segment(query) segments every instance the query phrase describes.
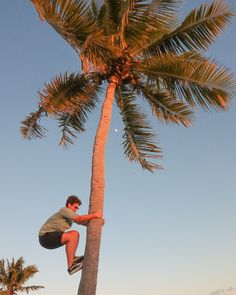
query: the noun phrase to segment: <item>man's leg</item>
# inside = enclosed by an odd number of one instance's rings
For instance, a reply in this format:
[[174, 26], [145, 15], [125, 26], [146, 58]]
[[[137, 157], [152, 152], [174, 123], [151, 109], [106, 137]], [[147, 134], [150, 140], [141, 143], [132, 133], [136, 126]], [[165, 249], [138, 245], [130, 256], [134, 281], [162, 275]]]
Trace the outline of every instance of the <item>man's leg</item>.
[[72, 230], [73, 231], [64, 232], [61, 239], [62, 244], [65, 244], [66, 246], [66, 251], [68, 268], [70, 268], [73, 262], [73, 261], [79, 241], [79, 232]]

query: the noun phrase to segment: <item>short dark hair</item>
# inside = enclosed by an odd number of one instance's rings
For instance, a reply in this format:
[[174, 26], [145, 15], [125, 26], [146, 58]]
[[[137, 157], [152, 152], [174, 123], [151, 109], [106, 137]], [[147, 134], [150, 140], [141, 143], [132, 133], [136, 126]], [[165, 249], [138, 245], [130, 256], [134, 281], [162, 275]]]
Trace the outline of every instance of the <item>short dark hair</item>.
[[68, 197], [66, 202], [66, 206], [67, 208], [68, 204], [74, 205], [72, 204], [78, 203], [80, 206], [82, 204], [81, 200], [76, 196], [74, 195], [72, 195]]

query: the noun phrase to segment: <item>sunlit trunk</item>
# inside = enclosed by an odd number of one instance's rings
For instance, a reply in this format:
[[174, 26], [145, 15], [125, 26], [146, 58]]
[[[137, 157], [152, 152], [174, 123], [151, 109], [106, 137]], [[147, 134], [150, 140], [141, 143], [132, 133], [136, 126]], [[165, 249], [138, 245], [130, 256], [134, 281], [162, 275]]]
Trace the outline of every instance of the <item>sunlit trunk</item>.
[[[112, 113], [112, 107], [114, 99], [114, 95], [118, 80], [116, 77], [111, 77], [107, 90], [105, 99], [103, 104], [99, 123], [94, 143], [92, 166], [91, 187], [90, 197], [89, 214], [98, 210], [103, 211], [104, 203], [104, 192], [105, 186], [104, 165], [105, 147], [109, 131]], [[102, 220], [95, 219], [90, 221], [87, 230], [87, 235], [85, 251], [84, 266], [78, 291], [78, 295], [95, 295], [96, 291], [98, 268], [100, 244], [101, 238]]]

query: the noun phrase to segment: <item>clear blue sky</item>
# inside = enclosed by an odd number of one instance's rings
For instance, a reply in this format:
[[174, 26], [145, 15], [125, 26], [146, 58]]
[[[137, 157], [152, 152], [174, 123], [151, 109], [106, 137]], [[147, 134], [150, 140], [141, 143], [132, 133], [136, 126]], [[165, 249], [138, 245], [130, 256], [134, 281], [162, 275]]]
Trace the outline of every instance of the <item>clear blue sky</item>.
[[[164, 156], [161, 162], [165, 169], [152, 174], [143, 171], [138, 165], [130, 163], [123, 157], [122, 146], [122, 127], [118, 112], [115, 106], [106, 153], [106, 181], [105, 212], [106, 224], [103, 231], [97, 295], [157, 295], [207, 295], [218, 290], [226, 290], [236, 287], [236, 216], [236, 123], [236, 103], [234, 102], [228, 112], [216, 113], [198, 113], [195, 117], [194, 125], [187, 129], [182, 127], [164, 126], [157, 121], [153, 121]], [[64, 151], [58, 144], [60, 135], [55, 122], [47, 121], [45, 125], [49, 131], [47, 138], [37, 141], [26, 141], [22, 139], [19, 130], [21, 120], [32, 111], [36, 109], [38, 100], [36, 92], [55, 75], [67, 71], [79, 71], [80, 65], [78, 57], [62, 38], [45, 23], [41, 23], [30, 1], [8, 0], [1, 4], [0, 31], [1, 45], [0, 49], [1, 93], [0, 123], [1, 145], [0, 161], [1, 235], [1, 245], [0, 258], [24, 257], [27, 264], [36, 264], [40, 271], [31, 282], [45, 286], [44, 290], [34, 293], [41, 295], [52, 295], [76, 294], [80, 273], [69, 277], [66, 271], [66, 261], [63, 248], [53, 251], [45, 250], [39, 246], [37, 236], [38, 230], [47, 217], [63, 206], [67, 195], [76, 194], [83, 200], [82, 214], [87, 212], [90, 187], [90, 171], [93, 139], [100, 108], [89, 119], [86, 132], [80, 136], [77, 144]], [[236, 73], [236, 20], [211, 49], [208, 55], [216, 58]], [[186, 0], [183, 8], [184, 14], [194, 6], [198, 6], [202, 1], [198, 0], [194, 1]], [[83, 252], [85, 236], [85, 229], [80, 227], [81, 239], [78, 254]], [[230, 294], [236, 294], [236, 290], [230, 290]]]

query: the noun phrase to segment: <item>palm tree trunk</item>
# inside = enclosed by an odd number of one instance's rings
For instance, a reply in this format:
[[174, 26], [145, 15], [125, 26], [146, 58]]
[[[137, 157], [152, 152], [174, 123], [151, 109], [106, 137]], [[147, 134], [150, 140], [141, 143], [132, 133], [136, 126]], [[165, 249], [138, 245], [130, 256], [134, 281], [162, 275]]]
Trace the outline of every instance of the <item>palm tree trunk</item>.
[[[104, 202], [105, 179], [104, 166], [105, 145], [106, 145], [108, 135], [110, 126], [114, 96], [118, 81], [117, 77], [114, 76], [110, 78], [108, 88], [107, 86], [106, 96], [102, 107], [100, 119], [95, 138], [93, 152], [92, 166], [91, 187], [90, 198], [89, 213], [91, 213], [99, 210], [103, 212]], [[90, 221], [87, 227], [87, 235], [85, 251], [84, 266], [78, 291], [78, 295], [95, 295], [96, 291], [98, 267], [101, 236], [102, 224], [102, 220], [95, 219]]]

